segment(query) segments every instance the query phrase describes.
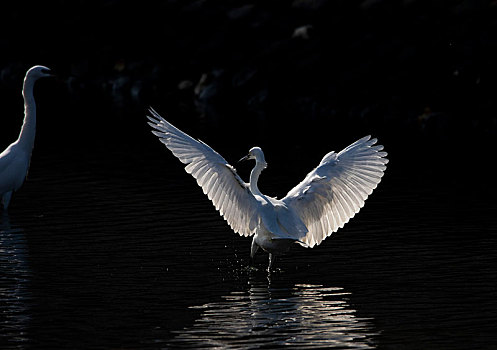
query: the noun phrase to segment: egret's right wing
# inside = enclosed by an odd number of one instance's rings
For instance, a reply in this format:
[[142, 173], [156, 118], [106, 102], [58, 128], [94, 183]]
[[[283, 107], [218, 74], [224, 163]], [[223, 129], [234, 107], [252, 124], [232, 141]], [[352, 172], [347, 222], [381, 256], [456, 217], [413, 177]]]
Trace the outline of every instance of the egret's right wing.
[[186, 165], [185, 170], [193, 176], [214, 205], [234, 231], [244, 236], [249, 236], [253, 234], [258, 222], [258, 203], [246, 184], [239, 176], [236, 171], [223, 157], [202, 141], [197, 141], [168, 122], [151, 108], [148, 118], [150, 126], [156, 130], [152, 131], [179, 160]]

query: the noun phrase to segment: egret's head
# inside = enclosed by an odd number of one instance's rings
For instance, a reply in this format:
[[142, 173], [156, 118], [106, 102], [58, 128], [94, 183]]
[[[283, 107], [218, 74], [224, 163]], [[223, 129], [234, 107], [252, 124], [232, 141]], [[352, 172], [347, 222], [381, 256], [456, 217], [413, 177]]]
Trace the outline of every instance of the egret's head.
[[53, 75], [50, 69], [44, 66], [39, 65], [31, 67], [27, 72], [26, 75], [26, 79], [28, 78], [37, 79], [45, 77], [49, 77], [53, 76]]
[[239, 160], [241, 161], [253, 159], [257, 160], [256, 161], [256, 162], [261, 163], [265, 165], [267, 165], [266, 161], [265, 160], [264, 154], [261, 148], [259, 147], [254, 147], [252, 148], [251, 148], [247, 156], [246, 156]]

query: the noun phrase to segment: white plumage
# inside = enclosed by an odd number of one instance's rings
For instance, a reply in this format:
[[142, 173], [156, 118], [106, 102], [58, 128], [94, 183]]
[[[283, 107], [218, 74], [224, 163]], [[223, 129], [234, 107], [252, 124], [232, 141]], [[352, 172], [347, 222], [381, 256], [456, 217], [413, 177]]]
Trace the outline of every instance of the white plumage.
[[7, 147], [0, 155], [0, 195], [4, 210], [8, 208], [11, 199], [12, 193], [20, 188], [24, 181], [29, 167], [36, 131], [36, 107], [33, 92], [34, 84], [39, 78], [51, 76], [50, 71], [47, 67], [41, 66], [34, 66], [27, 71], [24, 81], [22, 93], [24, 98], [25, 114], [23, 125], [20, 133], [18, 139]]
[[242, 180], [231, 165], [219, 154], [203, 142], [194, 139], [169, 123], [156, 112], [150, 108], [149, 125], [153, 127], [153, 132], [180, 161], [186, 164], [185, 170], [192, 175], [214, 205], [234, 231], [244, 236], [253, 236], [251, 254], [252, 258], [259, 247], [270, 254], [269, 269], [274, 261], [274, 256], [288, 250], [292, 244], [296, 242], [306, 247], [314, 247], [347, 223], [363, 206], [365, 201], [381, 180], [388, 162], [382, 145], [375, 145], [377, 141], [367, 136], [358, 140], [338, 153], [332, 152], [325, 155], [320, 164], [281, 200], [264, 195], [258, 189], [257, 182], [260, 174], [267, 165], [262, 150], [258, 147], [253, 147], [244, 159], [255, 159], [256, 163], [250, 175], [250, 182], [246, 183]]

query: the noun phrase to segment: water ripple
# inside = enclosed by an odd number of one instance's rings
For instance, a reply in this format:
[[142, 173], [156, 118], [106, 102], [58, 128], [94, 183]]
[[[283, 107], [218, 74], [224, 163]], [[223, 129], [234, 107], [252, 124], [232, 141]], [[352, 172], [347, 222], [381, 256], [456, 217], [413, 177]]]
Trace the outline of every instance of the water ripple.
[[173, 332], [177, 334], [171, 343], [171, 347], [210, 348], [237, 349], [288, 347], [293, 348], [332, 348], [371, 349], [375, 347], [374, 338], [378, 333], [374, 328], [371, 319], [358, 317], [355, 310], [348, 303], [349, 293], [338, 287], [327, 287], [309, 284], [297, 284], [290, 288], [275, 288], [268, 284], [250, 280], [248, 290], [244, 292], [234, 292], [222, 297], [220, 301], [191, 307], [201, 311], [200, 317], [189, 327]]
[[[234, 235], [195, 183], [172, 158], [170, 164], [154, 163], [155, 158], [129, 160], [129, 154], [120, 153], [93, 158], [83, 155], [68, 160], [37, 156], [30, 177], [16, 196], [9, 211], [10, 220], [3, 218], [0, 232], [0, 348], [201, 348], [272, 348], [286, 346], [296, 348], [398, 348], [407, 345], [413, 348], [486, 348], [495, 343], [496, 306], [495, 203], [457, 194], [432, 187], [407, 190], [403, 182], [385, 181], [358, 216], [317, 248], [310, 250], [296, 246], [289, 255], [279, 258], [272, 281], [266, 279], [267, 253], [255, 257], [256, 274], [247, 269], [251, 240]], [[288, 190], [292, 185], [276, 179], [268, 187]]]
[[28, 262], [28, 250], [25, 237], [22, 228], [11, 225], [9, 217], [6, 213], [1, 214], [0, 235], [0, 272], [0, 323], [1, 327], [0, 338], [0, 344], [5, 343], [4, 349], [18, 347], [29, 340], [27, 331], [30, 320], [30, 308], [31, 294], [29, 290], [29, 286], [32, 275]]

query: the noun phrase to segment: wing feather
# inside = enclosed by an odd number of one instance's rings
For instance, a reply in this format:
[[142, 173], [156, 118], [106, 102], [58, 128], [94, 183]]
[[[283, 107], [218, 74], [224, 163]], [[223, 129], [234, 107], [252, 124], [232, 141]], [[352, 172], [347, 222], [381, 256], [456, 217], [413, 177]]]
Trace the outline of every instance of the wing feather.
[[383, 151], [383, 145], [376, 145], [377, 139], [366, 136], [353, 143], [338, 153], [332, 152], [325, 155], [318, 167], [308, 174], [304, 180], [287, 194], [282, 200], [298, 214], [309, 230], [306, 236], [301, 240], [309, 247], [319, 244], [327, 237], [345, 225], [363, 206], [367, 198], [373, 191], [381, 180], [388, 162], [387, 153]]
[[182, 163], [186, 164], [185, 171], [193, 176], [206, 195], [234, 231], [244, 236], [249, 236], [253, 234], [258, 220], [258, 202], [235, 170], [225, 159], [206, 144], [191, 137], [175, 127], [164, 119], [154, 110], [150, 108], [150, 115], [147, 116], [150, 122], [148, 124], [153, 128], [152, 133], [158, 136], [160, 140]]

